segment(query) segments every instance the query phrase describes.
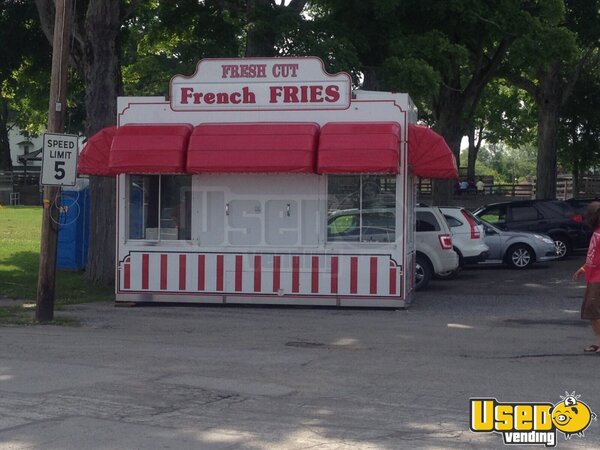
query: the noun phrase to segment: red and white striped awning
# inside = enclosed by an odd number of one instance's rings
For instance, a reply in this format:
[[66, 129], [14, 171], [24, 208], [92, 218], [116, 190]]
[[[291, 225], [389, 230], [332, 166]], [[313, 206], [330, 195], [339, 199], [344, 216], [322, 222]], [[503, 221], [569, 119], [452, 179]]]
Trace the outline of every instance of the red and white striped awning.
[[272, 173], [276, 172], [293, 173], [314, 173], [319, 127], [317, 123], [238, 123], [236, 124], [203, 124], [196, 127], [191, 136], [187, 154], [187, 173], [200, 173], [204, 172], [217, 173]]
[[395, 122], [384, 122], [380, 123], [327, 123], [320, 132], [317, 165], [317, 172], [322, 174], [333, 173], [381, 173], [398, 174], [400, 166], [400, 125]]
[[[383, 173], [398, 174], [400, 168], [401, 130], [399, 124], [394, 122], [327, 123], [320, 129], [317, 123], [251, 123], [203, 124], [193, 127], [188, 124], [131, 124], [120, 127], [109, 127], [90, 137], [79, 158], [78, 169], [80, 174], [105, 176], [123, 173], [151, 173], [155, 174], [174, 173], [308, 173], [331, 174]], [[430, 178], [456, 178], [458, 174], [455, 158], [442, 136], [423, 126], [409, 124], [408, 137], [408, 163], [415, 175]]]

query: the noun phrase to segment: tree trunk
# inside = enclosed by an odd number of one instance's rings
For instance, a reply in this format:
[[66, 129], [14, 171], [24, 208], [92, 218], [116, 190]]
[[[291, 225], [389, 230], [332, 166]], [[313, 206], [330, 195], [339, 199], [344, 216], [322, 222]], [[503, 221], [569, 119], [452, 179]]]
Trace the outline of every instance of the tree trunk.
[[475, 173], [475, 166], [479, 149], [474, 146], [470, 145], [469, 144], [468, 155], [467, 178], [467, 180], [471, 181], [475, 181], [476, 174]]
[[362, 85], [362, 89], [370, 91], [377, 91], [382, 89], [381, 81], [380, 80], [379, 73], [376, 67], [368, 66], [363, 67], [363, 75], [364, 77]]
[[557, 131], [559, 115], [559, 109], [540, 107], [538, 127], [538, 149], [536, 177], [537, 175], [536, 194], [536, 199], [552, 199], [556, 197], [557, 161]]
[[536, 174], [537, 178], [536, 193], [536, 199], [552, 199], [556, 197], [557, 161], [558, 126], [559, 122], [562, 96], [562, 83], [559, 64], [556, 64], [540, 78], [540, 84], [537, 92], [538, 114], [538, 129], [537, 136], [538, 144], [537, 167]]
[[476, 173], [476, 169], [475, 167], [479, 150], [481, 146], [483, 130], [480, 128], [476, 134], [475, 126], [471, 126], [468, 132], [468, 145], [469, 143], [467, 158], [467, 179], [470, 181], [475, 181]]
[[[83, 69], [86, 88], [86, 108], [87, 118], [86, 135], [91, 136], [103, 128], [116, 123], [116, 97], [122, 94], [122, 85], [119, 56], [120, 52], [118, 39], [120, 24], [120, 0], [107, 0], [102, 2], [90, 2], [86, 15], [84, 28], [86, 32], [83, 56]], [[115, 258], [116, 236], [116, 186], [115, 179], [111, 177], [92, 177], [90, 184], [90, 240], [86, 273], [86, 277], [95, 284], [106, 285], [114, 284], [116, 263]]]
[[273, 11], [269, 0], [248, 0], [247, 5], [247, 36], [245, 56], [250, 57], [271, 57], [275, 56], [275, 50], [276, 36], [273, 27], [273, 23], [276, 15]]
[[[439, 97], [433, 109], [434, 116], [437, 121], [438, 132], [442, 135], [453, 152], [460, 170], [460, 144], [468, 129], [468, 125], [472, 120], [484, 89], [496, 71], [507, 52], [514, 38], [505, 36], [499, 43], [495, 50], [491, 59], [487, 63], [474, 65], [473, 70], [468, 79], [461, 75], [462, 69], [456, 60], [449, 71], [452, 75], [442, 81], [440, 85]], [[453, 195], [452, 180], [441, 180], [433, 183], [432, 201], [436, 204], [447, 204]]]
[[6, 170], [8, 171], [12, 170], [12, 164], [10, 152], [10, 146], [8, 136], [8, 102], [0, 98], [0, 170]]
[[572, 197], [577, 198], [579, 197], [579, 193], [581, 188], [581, 176], [579, 166], [579, 159], [575, 156], [573, 159], [573, 166], [572, 170], [573, 182], [573, 186]]
[[[443, 136], [446, 142], [454, 154], [458, 167], [460, 168], [460, 147], [463, 136], [467, 129], [462, 118], [465, 102], [464, 98], [459, 91], [442, 88], [440, 94], [440, 99], [437, 110], [437, 124], [436, 131]], [[455, 180], [433, 180], [432, 185], [432, 203], [435, 205], [446, 205], [450, 204], [453, 197]]]
[[[278, 26], [279, 19], [285, 15], [289, 15], [283, 20], [289, 21], [294, 14], [298, 19], [309, 0], [288, 0], [276, 3], [272, 0], [247, 0], [245, 13], [247, 22], [246, 26], [247, 30], [245, 54], [246, 57], [273, 57], [277, 56], [276, 42], [281, 36], [281, 32]], [[216, 4], [223, 10], [237, 9], [239, 7], [243, 7], [244, 2], [235, 2], [221, 1]]]

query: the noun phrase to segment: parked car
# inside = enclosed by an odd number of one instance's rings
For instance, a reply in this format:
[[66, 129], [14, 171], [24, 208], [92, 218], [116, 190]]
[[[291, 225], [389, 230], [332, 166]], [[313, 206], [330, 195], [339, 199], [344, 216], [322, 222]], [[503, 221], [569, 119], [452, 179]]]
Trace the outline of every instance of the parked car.
[[548, 236], [543, 234], [521, 231], [504, 231], [484, 221], [481, 221], [485, 230], [485, 241], [489, 248], [489, 255], [485, 263], [504, 263], [516, 269], [524, 269], [529, 268], [536, 262], [543, 262], [555, 260], [559, 258], [558, 252], [553, 240]]
[[[415, 289], [420, 290], [425, 288], [434, 274], [454, 271], [458, 266], [458, 256], [453, 249], [451, 232], [445, 219], [439, 208], [435, 207], [420, 206], [415, 208], [416, 224]], [[395, 212], [390, 208], [366, 209], [362, 211], [362, 238], [364, 242], [391, 242], [395, 240]], [[361, 234], [360, 227], [360, 215], [358, 209], [337, 210], [328, 217], [328, 241], [358, 242]]]
[[[488, 256], [489, 249], [484, 240], [485, 233], [483, 223], [469, 211], [461, 207], [440, 207], [440, 208], [451, 230], [452, 234], [453, 248], [459, 257], [459, 268], [464, 267], [464, 265], [477, 263], [485, 260]], [[452, 277], [458, 270], [437, 274], [438, 277], [445, 278]]]
[[457, 253], [453, 249], [452, 233], [442, 213], [438, 207], [419, 206], [415, 208], [416, 216], [416, 255], [415, 278], [415, 289], [420, 290], [425, 288], [434, 274], [442, 274], [456, 270], [459, 264], [459, 258]]
[[559, 258], [565, 258], [575, 249], [583, 249], [587, 248], [592, 231], [585, 224], [581, 215], [576, 213], [572, 206], [563, 201], [553, 200], [522, 200], [517, 201], [488, 204], [475, 211], [474, 215], [504, 231], [527, 231], [545, 234], [551, 237], [555, 244]]

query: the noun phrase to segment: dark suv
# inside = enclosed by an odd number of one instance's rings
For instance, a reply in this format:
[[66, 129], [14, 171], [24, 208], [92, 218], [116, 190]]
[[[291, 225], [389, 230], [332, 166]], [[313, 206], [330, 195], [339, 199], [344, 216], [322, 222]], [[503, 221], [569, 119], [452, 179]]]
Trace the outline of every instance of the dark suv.
[[475, 211], [474, 215], [504, 230], [518, 230], [536, 232], [547, 234], [554, 240], [559, 257], [564, 258], [569, 255], [572, 250], [587, 248], [591, 234], [589, 227], [584, 223], [582, 215], [578, 214], [571, 205], [563, 201], [553, 200], [525, 200], [490, 204], [484, 206]]

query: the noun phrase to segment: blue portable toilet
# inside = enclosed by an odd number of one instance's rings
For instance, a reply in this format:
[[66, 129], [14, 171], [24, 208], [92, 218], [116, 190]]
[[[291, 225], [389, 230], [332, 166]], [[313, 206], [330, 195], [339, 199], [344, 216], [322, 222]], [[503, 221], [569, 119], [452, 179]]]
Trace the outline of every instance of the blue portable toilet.
[[88, 179], [77, 179], [76, 186], [63, 189], [61, 199], [60, 212], [58, 216], [59, 227], [58, 232], [57, 265], [58, 269], [80, 270], [86, 267], [89, 238], [90, 204], [89, 183]]

